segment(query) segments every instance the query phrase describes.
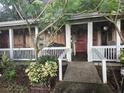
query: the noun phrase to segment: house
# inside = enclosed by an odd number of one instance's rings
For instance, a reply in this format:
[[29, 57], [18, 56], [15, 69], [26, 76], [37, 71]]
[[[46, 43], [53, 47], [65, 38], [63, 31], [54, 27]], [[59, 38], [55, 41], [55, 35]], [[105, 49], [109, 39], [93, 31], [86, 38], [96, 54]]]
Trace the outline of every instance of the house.
[[[83, 14], [74, 15], [69, 21], [70, 23], [65, 25], [65, 30], [64, 30], [57, 35], [54, 39], [54, 43], [57, 43], [63, 46], [55, 47], [48, 47], [43, 49], [41, 55], [42, 53], [47, 54], [57, 55], [55, 56], [59, 57], [62, 52], [62, 51], [66, 51], [66, 57], [70, 62], [73, 58], [72, 59], [72, 55], [73, 57], [79, 54], [85, 54], [86, 56], [86, 60], [89, 62], [96, 61], [100, 61], [104, 58], [108, 61], [118, 61], [118, 57], [120, 52], [120, 49], [124, 48], [123, 44], [122, 46], [121, 43], [121, 41], [119, 36], [117, 32], [116, 32], [112, 23], [108, 22], [105, 18], [100, 15], [96, 13], [91, 13], [81, 15]], [[0, 22], [0, 54], [1, 54], [5, 51], [11, 59], [18, 60], [25, 60], [34, 59], [35, 57], [35, 52], [31, 42], [29, 34], [26, 27], [26, 22], [23, 20], [18, 20], [16, 21]], [[123, 17], [120, 17], [118, 20], [117, 25], [122, 32], [124, 37], [124, 22]], [[32, 26], [32, 34], [34, 37], [35, 38], [39, 30], [37, 26], [35, 24], [33, 25]], [[45, 35], [45, 39], [46, 41], [49, 36], [49, 33], [46, 32]], [[28, 20], [31, 22], [32, 22], [32, 20]]]

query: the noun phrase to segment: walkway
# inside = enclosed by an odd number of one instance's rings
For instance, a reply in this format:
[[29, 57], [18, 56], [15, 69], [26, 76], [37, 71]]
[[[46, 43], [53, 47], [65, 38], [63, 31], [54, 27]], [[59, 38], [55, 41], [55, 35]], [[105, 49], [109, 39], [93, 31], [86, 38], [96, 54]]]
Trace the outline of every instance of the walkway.
[[111, 89], [107, 86], [109, 85], [103, 84], [102, 84], [101, 80], [93, 63], [83, 62], [73, 62], [69, 63], [65, 74], [64, 79], [63, 81], [58, 83], [55, 88], [53, 92], [54, 93], [112, 93]]
[[102, 83], [100, 77], [99, 77], [96, 69], [93, 63], [85, 62], [71, 62], [73, 63], [69, 63], [64, 77], [64, 81], [68, 81], [79, 82], [94, 83]]

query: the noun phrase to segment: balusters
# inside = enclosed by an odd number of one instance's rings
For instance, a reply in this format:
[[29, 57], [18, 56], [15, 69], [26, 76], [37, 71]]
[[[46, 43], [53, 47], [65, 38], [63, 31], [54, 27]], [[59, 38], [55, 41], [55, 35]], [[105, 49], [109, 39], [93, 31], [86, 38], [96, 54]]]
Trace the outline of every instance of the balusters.
[[[103, 58], [106, 58], [107, 61], [116, 61], [116, 56], [117, 58], [116, 51], [116, 46], [93, 46], [92, 51], [93, 49], [92, 53], [93, 51], [92, 55], [93, 54], [92, 56], [94, 61], [96, 60], [100, 60], [99, 55], [100, 52], [101, 56], [105, 57]], [[97, 51], [99, 52], [96, 52]]]

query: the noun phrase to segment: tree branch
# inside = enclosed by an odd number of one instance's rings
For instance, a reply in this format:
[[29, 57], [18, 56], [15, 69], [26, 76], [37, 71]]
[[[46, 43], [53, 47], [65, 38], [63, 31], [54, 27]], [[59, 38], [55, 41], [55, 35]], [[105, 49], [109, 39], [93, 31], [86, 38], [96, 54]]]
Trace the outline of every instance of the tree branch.
[[[33, 38], [31, 30], [31, 25], [27, 18], [25, 16], [24, 18], [24, 13], [22, 13], [17, 7], [15, 3], [14, 6], [16, 10], [16, 11], [19, 15], [21, 19], [22, 17], [24, 21], [25, 20], [27, 24], [27, 29], [28, 27], [29, 34], [31, 38], [31, 40], [33, 44], [34, 47], [34, 45]], [[21, 7], [19, 4], [20, 9]], [[21, 9], [21, 10], [22, 10], [23, 9]]]
[[19, 16], [22, 20], [24, 20], [23, 16], [18, 9], [14, 3], [13, 5], [14, 7]]
[[115, 20], [114, 18], [115, 22], [117, 22], [118, 17], [121, 5], [120, 2], [120, 0], [118, 0], [118, 7], [117, 12], [115, 16]]
[[93, 9], [93, 11], [97, 10], [102, 4], [104, 1], [105, 0], [101, 0], [98, 5], [97, 5], [95, 9]]
[[104, 15], [105, 18], [110, 22], [114, 24], [116, 23], [112, 20], [112, 19], [107, 16]]
[[49, 42], [51, 40], [54, 40], [54, 38], [57, 34], [57, 33], [64, 25], [63, 23], [59, 28], [54, 31], [56, 32], [53, 32], [50, 36]]
[[43, 9], [37, 17], [35, 18], [34, 22], [38, 20], [39, 18], [44, 12], [47, 8], [48, 8], [49, 4], [53, 1], [49, 0]]
[[64, 16], [62, 14], [61, 16], [57, 18], [54, 22], [45, 27], [41, 32], [39, 32], [37, 36], [39, 36], [43, 33], [49, 28], [53, 25]]

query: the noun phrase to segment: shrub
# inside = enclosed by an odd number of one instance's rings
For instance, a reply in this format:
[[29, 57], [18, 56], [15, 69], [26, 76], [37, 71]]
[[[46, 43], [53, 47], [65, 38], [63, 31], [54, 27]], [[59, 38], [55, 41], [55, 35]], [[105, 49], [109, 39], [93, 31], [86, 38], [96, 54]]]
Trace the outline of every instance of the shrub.
[[119, 57], [120, 62], [123, 64], [124, 64], [124, 50], [121, 50]]
[[7, 80], [8, 81], [12, 80], [15, 76], [16, 74], [16, 69], [11, 67], [10, 67], [6, 69], [5, 68], [3, 75], [3, 79]]
[[9, 81], [13, 79], [16, 74], [16, 70], [15, 65], [14, 65], [11, 63], [9, 58], [5, 52], [1, 55], [0, 62], [0, 67], [2, 71], [0, 72], [2, 73], [0, 73], [4, 80], [5, 80]]
[[5, 52], [4, 52], [2, 56], [1, 54], [0, 63], [0, 67], [3, 68], [8, 67], [10, 64], [10, 60]]
[[58, 66], [57, 68], [57, 63], [53, 61], [48, 61], [43, 64], [37, 62], [33, 63], [30, 64], [26, 70], [25, 70], [29, 78], [29, 79], [33, 85], [34, 84], [37, 83], [48, 86], [50, 83], [51, 82], [49, 82], [51, 78], [56, 76], [57, 74], [57, 70]]
[[38, 58], [37, 61], [38, 62], [44, 64], [46, 64], [44, 63], [48, 61], [49, 62], [50, 61], [57, 62], [57, 58], [54, 56], [45, 55], [43, 56]]

